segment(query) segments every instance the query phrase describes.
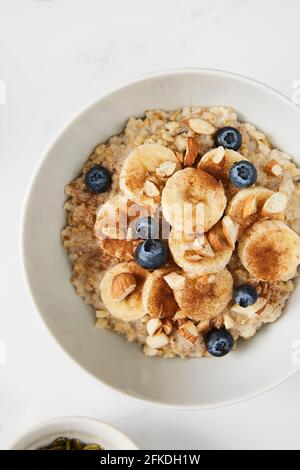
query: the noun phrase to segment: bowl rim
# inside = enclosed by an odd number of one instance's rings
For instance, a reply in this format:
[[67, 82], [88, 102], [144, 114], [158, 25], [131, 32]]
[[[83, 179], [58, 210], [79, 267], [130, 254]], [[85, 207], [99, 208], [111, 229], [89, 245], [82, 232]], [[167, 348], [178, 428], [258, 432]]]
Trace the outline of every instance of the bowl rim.
[[246, 84], [253, 85], [268, 94], [275, 97], [298, 112], [300, 120], [300, 108], [295, 104], [286, 96], [274, 88], [258, 80], [240, 74], [219, 69], [191, 67], [185, 67], [181, 68], [174, 68], [160, 69], [156, 71], [135, 76], [131, 79], [122, 81], [118, 86], [110, 87], [105, 90], [95, 99], [91, 100], [88, 104], [83, 106], [70, 118], [66, 124], [61, 125], [48, 144], [46, 144], [36, 165], [32, 175], [28, 182], [21, 212], [21, 216], [19, 245], [22, 270], [26, 288], [32, 303], [39, 317], [42, 321], [48, 332], [58, 345], [79, 368], [108, 390], [112, 390], [118, 395], [136, 403], [161, 407], [167, 409], [196, 410], [206, 410], [235, 405], [255, 398], [273, 389], [293, 377], [300, 369], [300, 365], [290, 370], [284, 375], [261, 390], [244, 395], [237, 399], [219, 401], [218, 403], [202, 405], [184, 405], [180, 403], [170, 404], [159, 399], [141, 397], [128, 391], [123, 391], [108, 383], [95, 375], [74, 359], [61, 342], [55, 337], [39, 309], [27, 270], [27, 263], [25, 253], [25, 225], [27, 213], [34, 183], [43, 165], [52, 149], [58, 140], [63, 136], [64, 132], [74, 125], [75, 122], [80, 119], [82, 115], [98, 104], [102, 99], [107, 98], [128, 87], [141, 83], [150, 79], [165, 78], [177, 75], [202, 75], [209, 74], [216, 77], [222, 77], [239, 81]]
[[[139, 448], [134, 441], [125, 434], [115, 427], [107, 423], [95, 418], [82, 416], [63, 416], [49, 419], [33, 425], [26, 431], [22, 433], [19, 437], [10, 444], [9, 449], [14, 451], [24, 440], [27, 447], [33, 444], [37, 440], [42, 438], [48, 434], [55, 434], [55, 429], [47, 434], [47, 428], [65, 423], [67, 427], [73, 425], [77, 427], [84, 424], [88, 426], [98, 426], [102, 428], [102, 434], [108, 431], [114, 434], [117, 443], [117, 438], [127, 440], [128, 445], [132, 447], [132, 450], [139, 450]], [[79, 434], [80, 430], [78, 430]]]

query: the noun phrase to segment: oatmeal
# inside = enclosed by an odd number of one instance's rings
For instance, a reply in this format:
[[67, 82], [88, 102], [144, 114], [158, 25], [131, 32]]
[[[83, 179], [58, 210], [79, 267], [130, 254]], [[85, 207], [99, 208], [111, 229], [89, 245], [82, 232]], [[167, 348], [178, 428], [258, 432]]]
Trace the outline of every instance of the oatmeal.
[[268, 138], [251, 124], [240, 122], [234, 108], [221, 107], [189, 107], [169, 112], [158, 110], [146, 112], [143, 119], [130, 118], [121, 134], [98, 146], [83, 166], [80, 175], [66, 187], [66, 203], [67, 225], [62, 232], [62, 239], [73, 265], [72, 282], [78, 294], [95, 310], [96, 326], [125, 335], [129, 341], [138, 341], [147, 356], [182, 357], [223, 356], [234, 348], [238, 339], [250, 339], [264, 324], [276, 321], [282, 313], [286, 302], [293, 290], [300, 258], [300, 171], [287, 153], [274, 148]]

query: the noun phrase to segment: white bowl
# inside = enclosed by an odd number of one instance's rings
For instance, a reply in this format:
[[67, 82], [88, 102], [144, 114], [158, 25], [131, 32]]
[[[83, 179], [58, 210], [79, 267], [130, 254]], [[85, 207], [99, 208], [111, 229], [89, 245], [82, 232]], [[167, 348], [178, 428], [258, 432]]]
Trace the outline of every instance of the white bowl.
[[251, 342], [240, 342], [236, 351], [222, 359], [166, 360], [145, 357], [136, 345], [127, 343], [122, 336], [94, 328], [94, 313], [76, 294], [69, 280], [71, 271], [70, 263], [60, 240], [60, 231], [66, 222], [63, 207], [65, 185], [77, 176], [83, 163], [96, 145], [122, 130], [129, 116], [142, 116], [145, 110], [151, 108], [173, 109], [185, 105], [232, 105], [238, 110], [241, 119], [253, 123], [267, 133], [275, 144], [297, 158], [300, 151], [299, 141], [300, 111], [290, 101], [273, 90], [252, 80], [224, 72], [208, 70], [178, 70], [159, 73], [133, 82], [103, 97], [80, 113], [57, 137], [48, 149], [31, 185], [27, 200], [23, 223], [23, 256], [29, 287], [36, 305], [50, 332], [69, 355], [84, 369], [103, 382], [116, 390], [148, 402], [186, 408], [209, 408], [228, 404], [252, 397], [273, 387], [292, 375], [299, 367], [292, 359], [294, 341], [300, 338], [300, 317], [297, 307], [300, 300], [300, 290], [296, 289], [281, 319], [273, 325], [265, 326]]
[[78, 417], [62, 417], [47, 421], [33, 427], [25, 434], [21, 437], [11, 446], [11, 450], [35, 450], [48, 445], [55, 439], [61, 436], [79, 439], [84, 442], [89, 443], [99, 444], [106, 450], [137, 450], [138, 448], [128, 437], [112, 426], [92, 418]]

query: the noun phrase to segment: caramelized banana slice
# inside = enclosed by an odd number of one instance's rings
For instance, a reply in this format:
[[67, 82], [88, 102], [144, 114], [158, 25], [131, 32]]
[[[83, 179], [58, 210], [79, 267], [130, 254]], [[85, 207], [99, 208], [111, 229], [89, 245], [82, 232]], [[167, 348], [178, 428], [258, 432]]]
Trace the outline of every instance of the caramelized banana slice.
[[201, 237], [198, 241], [195, 237], [192, 239], [172, 229], [169, 238], [169, 247], [175, 262], [186, 272], [193, 276], [201, 276], [218, 272], [224, 269], [229, 262], [234, 249], [237, 231], [235, 228], [235, 233], [229, 233], [230, 227], [222, 220], [216, 225], [205, 235], [204, 240]]
[[239, 237], [252, 225], [262, 218], [269, 218], [283, 220], [284, 218], [284, 213], [287, 203], [287, 196], [282, 193], [276, 193], [263, 187], [255, 187], [252, 188], [240, 190], [232, 199], [228, 204], [226, 212], [231, 218], [239, 224], [240, 228], [239, 233]]
[[218, 180], [221, 180], [226, 187], [229, 183], [229, 174], [230, 170], [235, 163], [242, 161], [247, 161], [247, 159], [237, 151], [225, 149], [222, 147], [218, 147], [206, 153], [201, 159], [198, 165], [198, 168], [205, 171], [213, 176]]
[[300, 237], [286, 225], [282, 221], [268, 220], [261, 220], [252, 226], [245, 234], [239, 243], [238, 252], [241, 261], [244, 266], [252, 276], [259, 280], [269, 282], [281, 281], [286, 281], [292, 278], [296, 275], [297, 268], [300, 262]]
[[161, 192], [168, 178], [181, 168], [181, 164], [173, 151], [167, 147], [157, 144], [144, 144], [132, 151], [125, 160], [122, 167], [120, 175], [120, 187], [125, 196], [136, 203], [144, 205], [155, 209], [160, 204], [161, 198]]
[[162, 194], [162, 206], [163, 214], [168, 223], [178, 231], [186, 231], [190, 234], [198, 230], [199, 223], [206, 233], [214, 224], [216, 224], [222, 216], [226, 206], [227, 201], [223, 187], [218, 181], [206, 172], [192, 168], [186, 168], [175, 173], [167, 182]]
[[185, 289], [173, 291], [175, 298], [181, 310], [185, 316], [195, 321], [201, 321], [210, 320], [220, 314], [225, 309], [232, 298], [233, 286], [233, 279], [230, 273], [227, 269], [224, 269], [218, 273], [207, 276], [196, 277], [190, 278], [186, 275]]
[[100, 284], [101, 297], [106, 309], [116, 318], [126, 321], [133, 321], [145, 316], [142, 305], [142, 291], [148, 275], [148, 272], [139, 266], [134, 262], [126, 262], [115, 265], [106, 272]]

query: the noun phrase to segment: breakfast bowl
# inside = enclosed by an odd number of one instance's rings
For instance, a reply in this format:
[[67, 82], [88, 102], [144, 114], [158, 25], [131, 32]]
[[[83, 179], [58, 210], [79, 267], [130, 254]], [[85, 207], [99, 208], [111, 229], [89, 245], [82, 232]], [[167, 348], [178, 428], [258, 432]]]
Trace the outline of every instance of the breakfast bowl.
[[238, 111], [240, 120], [252, 123], [267, 134], [275, 146], [292, 155], [296, 162], [299, 155], [298, 132], [300, 121], [300, 111], [289, 100], [270, 88], [255, 81], [233, 74], [219, 71], [190, 69], [160, 72], [132, 82], [104, 96], [81, 112], [56, 138], [48, 148], [31, 183], [25, 206], [22, 227], [22, 244], [23, 258], [28, 286], [35, 304], [50, 332], [66, 352], [86, 371], [111, 388], [128, 396], [150, 403], [183, 408], [211, 408], [230, 404], [247, 399], [266, 391], [293, 375], [300, 368], [296, 358], [300, 320], [297, 308], [300, 297], [299, 288], [295, 289], [280, 319], [272, 325], [265, 326], [250, 343], [246, 341], [240, 342], [237, 350], [225, 357], [182, 360], [178, 357], [171, 360], [144, 356], [137, 345], [126, 342], [123, 337], [94, 328], [94, 313], [76, 294], [70, 282], [71, 267], [60, 238], [61, 229], [67, 224], [63, 204], [65, 199], [64, 188], [71, 180], [77, 177], [86, 158], [100, 142], [105, 142], [110, 136], [119, 134], [130, 116], [141, 117], [147, 109], [171, 110], [185, 106], [232, 106]]
[[84, 417], [62, 417], [49, 420], [34, 426], [16, 441], [12, 445], [10, 450], [37, 450], [48, 447], [57, 439], [65, 438], [71, 441], [73, 439], [87, 445], [98, 445], [105, 450], [138, 450], [137, 446], [126, 436], [118, 430], [110, 425], [102, 422], [96, 419]]

